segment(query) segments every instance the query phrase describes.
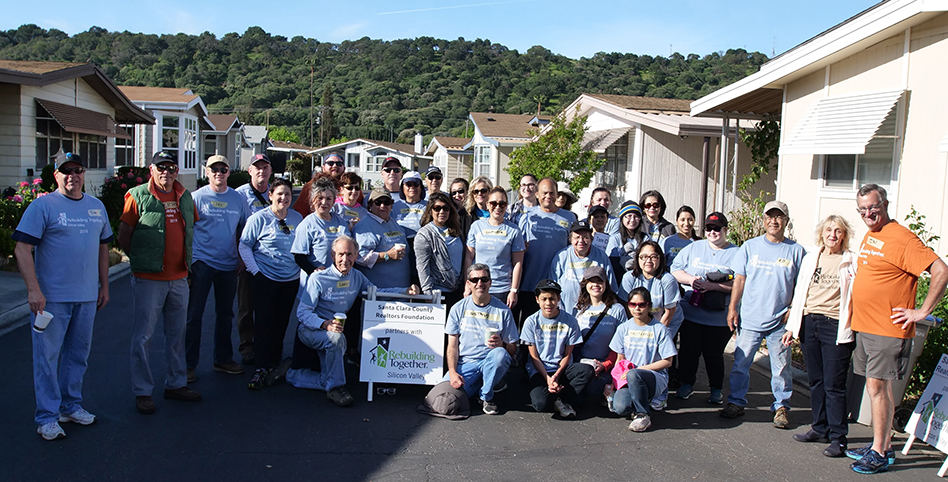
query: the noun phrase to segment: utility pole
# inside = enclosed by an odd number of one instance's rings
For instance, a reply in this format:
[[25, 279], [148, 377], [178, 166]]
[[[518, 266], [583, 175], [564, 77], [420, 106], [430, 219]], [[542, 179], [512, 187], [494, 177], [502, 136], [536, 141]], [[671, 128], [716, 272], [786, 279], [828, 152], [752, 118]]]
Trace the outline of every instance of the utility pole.
[[311, 87], [310, 92], [311, 96], [310, 115], [310, 146], [314, 146], [314, 135], [313, 112], [313, 99], [314, 101], [313, 86], [314, 70], [315, 58], [311, 66]]

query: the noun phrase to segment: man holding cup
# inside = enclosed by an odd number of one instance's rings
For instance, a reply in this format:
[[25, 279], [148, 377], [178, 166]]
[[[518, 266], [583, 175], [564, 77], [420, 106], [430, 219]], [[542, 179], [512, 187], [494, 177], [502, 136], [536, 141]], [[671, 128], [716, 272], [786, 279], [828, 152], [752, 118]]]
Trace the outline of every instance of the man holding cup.
[[34, 324], [32, 335], [34, 384], [37, 408], [34, 416], [38, 433], [46, 440], [55, 440], [66, 436], [58, 422], [70, 422], [86, 425], [92, 424], [96, 418], [81, 406], [82, 398], [81, 389], [91, 345], [95, 313], [109, 302], [108, 267], [108, 244], [114, 238], [104, 206], [100, 200], [82, 193], [85, 167], [80, 156], [68, 153], [57, 159], [57, 168], [54, 174], [58, 187], [55, 192], [39, 197], [29, 205], [12, 237], [16, 242], [15, 252], [19, 269], [28, 290], [28, 301]]

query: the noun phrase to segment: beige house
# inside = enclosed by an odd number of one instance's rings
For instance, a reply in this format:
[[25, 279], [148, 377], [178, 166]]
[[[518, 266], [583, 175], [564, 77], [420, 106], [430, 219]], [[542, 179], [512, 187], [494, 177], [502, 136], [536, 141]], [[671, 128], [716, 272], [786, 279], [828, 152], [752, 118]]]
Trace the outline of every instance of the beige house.
[[[241, 156], [242, 150], [248, 147], [244, 134], [244, 126], [235, 115], [218, 115], [210, 114], [206, 116], [209, 125], [209, 129], [202, 129], [201, 136], [203, 142], [202, 157], [203, 161], [216, 154], [226, 156], [232, 169], [239, 169], [243, 163]], [[203, 172], [198, 176], [203, 178]]]
[[43, 62], [0, 60], [0, 189], [38, 177], [43, 167], [52, 162], [52, 158], [59, 150], [80, 154], [87, 163], [88, 171], [85, 177], [87, 192], [93, 192], [113, 170], [116, 165], [116, 140], [124, 144], [131, 136], [117, 124], [132, 126], [155, 124], [152, 116], [132, 103], [97, 66], [87, 63]]
[[[798, 239], [812, 244], [812, 227], [828, 214], [841, 214], [855, 226], [857, 241], [867, 231], [855, 210], [855, 193], [860, 185], [871, 182], [885, 186], [889, 193], [890, 215], [901, 222], [913, 207], [926, 216], [929, 227], [939, 233], [948, 221], [944, 192], [948, 189], [948, 88], [948, 3], [922, 0], [889, 0], [873, 6], [762, 65], [760, 71], [691, 103], [692, 116], [744, 119], [767, 115], [780, 116], [781, 130], [777, 197], [789, 204]], [[943, 239], [934, 247], [939, 254], [947, 251], [948, 239]]]
[[425, 154], [432, 157], [432, 165], [441, 169], [446, 185], [456, 178], [462, 178], [470, 180], [472, 175], [473, 150], [464, 148], [471, 142], [472, 138], [464, 138], [440, 136], [434, 136], [426, 149]]
[[469, 117], [474, 126], [474, 136], [467, 145], [463, 146], [465, 150], [470, 149], [473, 153], [473, 161], [471, 177], [485, 176], [489, 178], [495, 186], [511, 187], [511, 181], [505, 169], [508, 165], [510, 153], [515, 149], [529, 142], [532, 138], [535, 131], [549, 122], [551, 116], [543, 116], [471, 112]]

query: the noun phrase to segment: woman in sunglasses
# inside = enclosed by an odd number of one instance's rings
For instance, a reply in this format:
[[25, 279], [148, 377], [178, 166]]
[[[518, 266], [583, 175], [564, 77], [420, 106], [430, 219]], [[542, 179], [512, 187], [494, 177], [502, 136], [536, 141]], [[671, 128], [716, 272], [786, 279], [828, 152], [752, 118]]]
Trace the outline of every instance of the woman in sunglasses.
[[616, 365], [626, 369], [613, 370], [613, 377], [617, 386], [624, 385], [615, 392], [613, 403], [613, 411], [621, 416], [631, 416], [630, 431], [643, 432], [651, 426], [650, 409], [653, 405], [652, 400], [667, 390], [668, 378], [667, 372], [677, 351], [667, 330], [659, 321], [652, 317], [652, 298], [648, 290], [643, 287], [637, 287], [631, 291], [627, 307], [628, 322], [619, 325], [609, 345], [610, 349], [616, 353]]
[[639, 245], [635, 254], [636, 263], [632, 270], [628, 272], [622, 277], [621, 286], [622, 293], [631, 293], [634, 288], [643, 287], [648, 290], [651, 295], [653, 315], [668, 328], [670, 336], [674, 337], [684, 318], [683, 312], [679, 309], [680, 294], [677, 280], [669, 273], [664, 260], [664, 255], [658, 243], [648, 240]]
[[661, 238], [673, 235], [677, 227], [664, 218], [667, 206], [662, 194], [655, 190], [651, 190], [646, 192], [641, 196], [639, 204], [642, 209], [645, 216], [644, 222], [646, 230], [653, 241], [659, 241]]
[[339, 195], [336, 199], [333, 208], [333, 212], [343, 217], [349, 224], [350, 229], [360, 220], [365, 217], [367, 210], [363, 205], [362, 178], [354, 172], [346, 172], [341, 175], [339, 179]]
[[724, 273], [732, 273], [729, 266], [738, 249], [727, 240], [728, 221], [723, 213], [713, 212], [706, 217], [704, 228], [706, 239], [693, 242], [678, 253], [671, 267], [672, 273], [684, 289], [684, 301], [681, 305], [685, 318], [680, 327], [680, 352], [677, 376], [682, 384], [677, 393], [678, 398], [686, 399], [692, 396], [700, 358], [703, 357], [708, 376], [710, 391], [709, 404], [722, 404], [724, 399], [722, 390], [725, 372], [723, 353], [732, 333], [727, 323], [727, 308], [732, 285], [731, 281], [721, 282]]
[[488, 194], [493, 187], [492, 183], [486, 176], [479, 176], [472, 181], [468, 197], [465, 204], [465, 209], [472, 218], [472, 220], [476, 220], [489, 217], [490, 213], [487, 204], [488, 198]]
[[[523, 256], [526, 248], [523, 236], [519, 228], [506, 220], [507, 200], [506, 191], [500, 187], [495, 187], [489, 192], [487, 204], [490, 214], [489, 218], [475, 221], [468, 235], [464, 269], [475, 263], [483, 263], [490, 268], [492, 283], [490, 291], [491, 295], [506, 303], [510, 309], [516, 305], [521, 280]], [[465, 296], [470, 294], [471, 287], [465, 289]]]
[[445, 304], [448, 309], [461, 298], [461, 277], [464, 254], [464, 240], [460, 238], [460, 228], [458, 215], [453, 203], [447, 195], [441, 192], [429, 194], [427, 206], [421, 220], [421, 227], [416, 236], [414, 245], [417, 269], [422, 291], [429, 295], [433, 290], [440, 290], [445, 299]]
[[370, 193], [367, 209], [369, 214], [352, 228], [360, 248], [357, 267], [372, 283], [381, 288], [408, 288], [410, 284], [410, 269], [407, 248], [407, 239], [403, 230], [396, 222], [392, 215], [393, 199], [389, 191], [380, 186]]
[[469, 188], [469, 182], [463, 178], [455, 178], [452, 182], [450, 186], [449, 194], [459, 215], [459, 221], [461, 232], [461, 239], [466, 241], [470, 227], [474, 220], [467, 211], [465, 205]]
[[242, 233], [238, 249], [246, 268], [252, 275], [251, 287], [253, 294], [254, 324], [255, 371], [247, 388], [257, 390], [277, 382], [278, 376], [268, 376], [272, 369], [276, 375], [281, 370], [273, 370], [280, 365], [284, 337], [299, 284], [300, 270], [291, 251], [297, 228], [303, 221], [302, 215], [289, 208], [293, 195], [291, 182], [278, 177], [270, 186], [269, 195], [270, 204], [269, 209], [260, 210], [249, 218]]

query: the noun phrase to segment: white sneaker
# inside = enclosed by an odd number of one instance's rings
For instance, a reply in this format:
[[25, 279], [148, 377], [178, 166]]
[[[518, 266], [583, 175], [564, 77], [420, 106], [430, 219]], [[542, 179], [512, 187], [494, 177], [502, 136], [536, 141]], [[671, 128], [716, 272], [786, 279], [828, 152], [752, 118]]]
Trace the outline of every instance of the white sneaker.
[[96, 416], [81, 408], [70, 414], [61, 414], [58, 422], [71, 422], [83, 425], [89, 425], [95, 422]]
[[649, 415], [641, 413], [635, 413], [629, 426], [629, 430], [636, 432], [643, 432], [647, 430], [651, 425], [651, 423]]
[[66, 435], [62, 428], [60, 427], [59, 422], [53, 421], [42, 425], [37, 428], [37, 433], [42, 436], [45, 440], [50, 441], [65, 437]]
[[568, 404], [557, 398], [554, 402], [554, 408], [562, 418], [575, 418], [576, 414], [575, 410]]

